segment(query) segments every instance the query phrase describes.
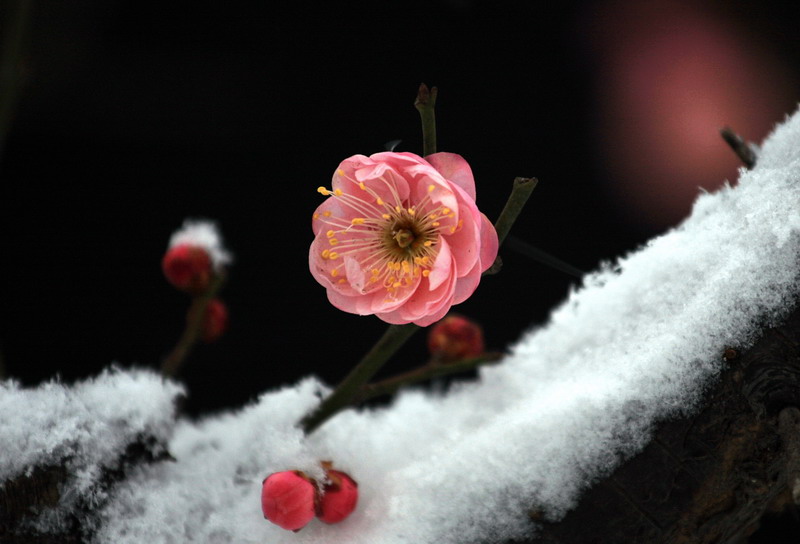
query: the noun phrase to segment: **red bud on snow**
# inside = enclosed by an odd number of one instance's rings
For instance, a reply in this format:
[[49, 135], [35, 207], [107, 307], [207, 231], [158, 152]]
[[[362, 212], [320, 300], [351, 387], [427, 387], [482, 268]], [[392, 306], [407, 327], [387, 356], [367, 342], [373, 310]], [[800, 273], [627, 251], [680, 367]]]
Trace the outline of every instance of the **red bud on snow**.
[[455, 314], [451, 314], [432, 326], [428, 335], [428, 347], [431, 354], [435, 359], [444, 362], [452, 362], [481, 355], [484, 351], [484, 342], [482, 328], [476, 323], [462, 316]]
[[215, 341], [224, 333], [227, 328], [228, 318], [228, 313], [227, 308], [223, 302], [216, 298], [209, 301], [206, 307], [201, 332], [201, 338], [203, 342], [210, 343]]
[[170, 248], [162, 259], [162, 269], [168, 281], [178, 289], [194, 294], [202, 293], [208, 288], [212, 273], [212, 264], [210, 255], [204, 248], [187, 244], [180, 244]]
[[262, 509], [265, 518], [286, 530], [298, 531], [310, 522], [315, 514], [315, 503], [317, 495], [317, 489], [312, 480], [300, 471], [282, 471], [270, 475], [263, 481], [261, 497]]
[[340, 522], [349, 516], [355, 509], [358, 499], [358, 487], [356, 482], [347, 474], [336, 470], [328, 470], [327, 475], [330, 483], [325, 485], [319, 505], [318, 517], [322, 521], [330, 524]]

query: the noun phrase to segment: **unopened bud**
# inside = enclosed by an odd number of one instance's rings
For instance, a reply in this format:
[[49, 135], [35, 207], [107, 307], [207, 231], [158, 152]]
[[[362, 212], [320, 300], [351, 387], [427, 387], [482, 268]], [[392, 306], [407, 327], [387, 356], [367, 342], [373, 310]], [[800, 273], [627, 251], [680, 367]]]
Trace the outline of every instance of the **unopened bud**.
[[265, 518], [286, 530], [299, 531], [312, 520], [315, 514], [315, 504], [317, 496], [316, 484], [301, 471], [282, 471], [270, 475], [263, 481], [261, 497], [262, 509]]
[[343, 472], [335, 470], [327, 470], [326, 474], [330, 483], [325, 485], [319, 506], [318, 516], [321, 521], [331, 524], [341, 522], [353, 512], [357, 504], [358, 498], [358, 487], [356, 482], [347, 474]]
[[181, 244], [169, 248], [162, 260], [162, 269], [168, 281], [178, 289], [194, 294], [199, 294], [208, 289], [212, 274], [212, 264], [210, 255], [204, 248], [187, 244]]
[[479, 356], [484, 352], [484, 342], [482, 328], [476, 323], [462, 316], [455, 314], [451, 314], [432, 326], [428, 335], [428, 348], [434, 360], [446, 363]]

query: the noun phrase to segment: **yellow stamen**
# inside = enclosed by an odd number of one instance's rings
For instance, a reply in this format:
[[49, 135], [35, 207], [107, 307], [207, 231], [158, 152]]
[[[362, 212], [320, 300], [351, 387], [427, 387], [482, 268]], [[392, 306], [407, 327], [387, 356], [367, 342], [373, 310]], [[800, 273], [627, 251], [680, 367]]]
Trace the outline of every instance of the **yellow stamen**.
[[382, 214], [382, 218], [386, 219], [387, 220], [391, 219], [391, 216], [388, 214]]
[[434, 227], [438, 227], [440, 226], [440, 222], [436, 221], [432, 223], [433, 228]]
[[317, 220], [319, 218], [319, 214], [318, 213], [314, 213], [312, 216], [313, 221], [314, 220]]
[[445, 207], [444, 209], [443, 207], [442, 213], [445, 215], [449, 214], [451, 210], [450, 209]]
[[429, 193], [433, 191], [435, 188], [436, 187], [432, 184], [431, 183], [428, 187], [428, 191]]
[[422, 274], [424, 277], [429, 277], [430, 273], [430, 270], [424, 270], [423, 269]]
[[345, 175], [345, 173], [343, 169], [339, 168], [336, 172], [338, 175], [343, 176]]
[[379, 196], [376, 201], [376, 202], [379, 206], [383, 206], [384, 204], [384, 202]]
[[342, 190], [337, 188], [337, 189], [334, 190], [334, 195], [337, 196], [342, 196], [343, 192]]
[[366, 190], [365, 184], [363, 182], [359, 182], [359, 186], [361, 190]]
[[376, 268], [374, 268], [371, 270], [371, 274], [374, 276], [376, 276], [378, 275], [380, 271]]
[[431, 247], [433, 245], [433, 241], [429, 240], [427, 241], [425, 241], [423, 245], [426, 247]]
[[408, 211], [409, 215], [414, 216], [415, 214], [415, 212], [414, 208], [408, 208]]
[[338, 268], [334, 268], [331, 272], [331, 276], [334, 277], [338, 276]]
[[340, 255], [336, 252], [334, 251], [329, 254], [329, 258], [332, 260], [334, 260], [338, 258], [339, 256]]
[[319, 188], [318, 186], [317, 192], [325, 196], [327, 196], [331, 194], [331, 193], [329, 190], [322, 186], [320, 186]]
[[364, 224], [365, 220], [364, 218], [354, 218], [351, 220], [351, 224], [354, 225], [360, 225]]
[[330, 211], [324, 211], [323, 214], [324, 217], [330, 217], [332, 212]]
[[402, 282], [399, 282], [399, 281], [392, 284], [392, 287], [397, 288], [402, 286]]
[[346, 279], [344, 278], [342, 278], [337, 281], [339, 282], [337, 283], [342, 284], [346, 282]]
[[335, 233], [334, 230], [330, 230], [326, 232], [326, 236], [329, 238], [333, 237]]
[[323, 259], [327, 259], [328, 258], [330, 254], [330, 250], [328, 249], [326, 249], [321, 252], [321, 255]]
[[329, 240], [329, 244], [333, 246], [337, 245], [339, 243], [338, 239], [334, 238], [330, 238]]

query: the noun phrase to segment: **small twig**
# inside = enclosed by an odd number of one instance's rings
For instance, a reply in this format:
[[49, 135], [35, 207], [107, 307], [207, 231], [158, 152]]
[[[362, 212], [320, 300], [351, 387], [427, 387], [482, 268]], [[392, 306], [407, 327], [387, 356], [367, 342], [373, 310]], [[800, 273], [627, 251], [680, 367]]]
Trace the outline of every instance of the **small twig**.
[[435, 364], [429, 364], [399, 375], [371, 384], [365, 385], [354, 401], [355, 404], [380, 396], [393, 394], [402, 387], [453, 374], [462, 373], [483, 366], [497, 363], [502, 358], [503, 353], [485, 353], [480, 356], [446, 364], [441, 363]]
[[438, 92], [437, 87], [428, 88], [423, 82], [419, 88], [417, 96], [414, 104], [415, 108], [419, 111], [421, 118], [423, 137], [423, 156], [428, 156], [437, 152], [437, 140], [435, 116], [435, 104]]
[[310, 434], [334, 415], [351, 404], [354, 398], [362, 388], [388, 360], [420, 327], [411, 323], [403, 325], [390, 325], [382, 337], [352, 370], [330, 395], [312, 412], [307, 415], [299, 422], [305, 434]]
[[32, 0], [20, 0], [6, 7], [5, 14], [8, 18], [3, 30], [2, 49], [0, 53], [0, 156], [1, 156], [17, 102], [22, 79], [24, 44], [26, 40], [30, 17], [32, 10]]
[[180, 338], [170, 353], [162, 362], [161, 372], [164, 377], [175, 377], [199, 338], [205, 316], [206, 309], [210, 301], [216, 296], [224, 281], [224, 273], [217, 273], [213, 278], [207, 290], [193, 299], [188, 313], [186, 325]]
[[537, 178], [530, 178], [516, 177], [513, 183], [512, 191], [504, 207], [494, 225], [498, 236], [499, 243], [502, 245], [512, 226], [521, 212], [532, 192], [538, 184]]
[[719, 131], [722, 137], [745, 165], [748, 169], [752, 169], [756, 165], [757, 156], [753, 145], [746, 142], [729, 127], [724, 127]]
[[585, 272], [549, 254], [514, 236], [510, 236], [506, 242], [506, 246], [538, 262], [579, 279], [583, 278]]

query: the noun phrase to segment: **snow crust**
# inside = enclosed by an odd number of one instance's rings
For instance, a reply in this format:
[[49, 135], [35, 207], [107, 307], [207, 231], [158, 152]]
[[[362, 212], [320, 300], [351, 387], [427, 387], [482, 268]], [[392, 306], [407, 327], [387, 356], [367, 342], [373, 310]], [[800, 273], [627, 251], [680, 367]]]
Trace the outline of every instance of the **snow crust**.
[[186, 219], [180, 229], [176, 231], [171, 235], [168, 247], [171, 248], [178, 245], [185, 244], [201, 247], [206, 250], [210, 257], [214, 268], [218, 271], [223, 267], [231, 263], [232, 259], [231, 255], [224, 246], [222, 238], [215, 223], [210, 221]]
[[[145, 466], [117, 488], [100, 514], [102, 524], [94, 540], [99, 543], [124, 543], [419, 544], [491, 543], [532, 534], [536, 528], [526, 514], [534, 506], [552, 520], [562, 517], [592, 483], [646, 445], [656, 422], [692, 412], [703, 390], [714, 382], [724, 364], [721, 355], [726, 346], [748, 347], [764, 326], [778, 322], [795, 304], [800, 256], [800, 117], [796, 114], [767, 138], [754, 171], [741, 170], [738, 184], [699, 197], [690, 216], [681, 226], [588, 276], [542, 327], [527, 332], [501, 364], [481, 370], [479, 382], [460, 385], [443, 397], [407, 390], [389, 408], [343, 412], [306, 439], [294, 425], [328, 389], [314, 378], [265, 394], [249, 407], [198, 421], [179, 420], [168, 448], [178, 462]], [[359, 483], [360, 501], [354, 515], [338, 525], [325, 525], [316, 520], [298, 533], [287, 532], [262, 519], [259, 498], [262, 479], [274, 471], [300, 468], [320, 478], [319, 460], [331, 460]], [[28, 463], [3, 453], [0, 469], [10, 473]], [[26, 432], [2, 425], [4, 444], [8, 433], [24, 442]], [[55, 385], [37, 395], [63, 397], [71, 394]], [[119, 409], [98, 399], [99, 417]]]
[[106, 490], [99, 484], [105, 468], [117, 468], [117, 461], [128, 446], [144, 435], [166, 444], [174, 424], [174, 400], [184, 389], [176, 383], [166, 382], [151, 372], [106, 370], [96, 378], [69, 387], [54, 380], [31, 390], [23, 388], [13, 381], [0, 382], [0, 483], [25, 475], [30, 475], [35, 467], [50, 467], [63, 465], [72, 476], [61, 490], [61, 501], [57, 508], [44, 511], [35, 522], [44, 531], [58, 531], [79, 503], [91, 505], [101, 503], [106, 497]]

